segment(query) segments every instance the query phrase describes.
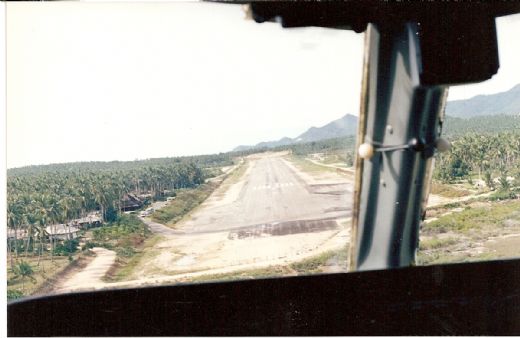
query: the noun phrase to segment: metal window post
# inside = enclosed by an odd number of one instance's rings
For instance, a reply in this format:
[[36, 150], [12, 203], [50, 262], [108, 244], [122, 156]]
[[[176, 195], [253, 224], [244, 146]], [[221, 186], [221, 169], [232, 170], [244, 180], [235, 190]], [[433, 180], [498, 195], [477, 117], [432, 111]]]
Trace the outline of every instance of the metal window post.
[[358, 145], [367, 144], [374, 150], [373, 155], [364, 159], [358, 156], [356, 163], [356, 179], [350, 266], [350, 270], [367, 270], [391, 268], [412, 265], [418, 241], [418, 231], [421, 214], [427, 198], [434, 145], [439, 135], [439, 124], [447, 92], [446, 85], [422, 86], [420, 76], [422, 69], [419, 39], [419, 27], [417, 23], [404, 23], [400, 25], [380, 26], [370, 24], [367, 30], [361, 113], [359, 122]]

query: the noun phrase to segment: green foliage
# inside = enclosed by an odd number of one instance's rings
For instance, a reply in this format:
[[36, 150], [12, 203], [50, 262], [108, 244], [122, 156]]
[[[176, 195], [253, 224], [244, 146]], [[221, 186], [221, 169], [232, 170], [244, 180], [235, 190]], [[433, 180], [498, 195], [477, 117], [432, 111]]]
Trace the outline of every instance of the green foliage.
[[475, 230], [479, 230], [485, 227], [494, 226], [497, 224], [502, 224], [504, 220], [516, 214], [520, 208], [520, 202], [517, 200], [512, 200], [491, 205], [486, 207], [472, 208], [467, 207], [467, 208], [460, 212], [445, 215], [434, 221], [422, 225], [422, 230], [426, 233], [441, 233], [449, 231], [463, 232], [463, 233]]
[[499, 177], [498, 182], [499, 184], [498, 191], [494, 192], [489, 198], [489, 200], [494, 201], [513, 199], [517, 198], [516, 194], [513, 189], [513, 184], [509, 181], [507, 177], [507, 173], [504, 171], [502, 171], [502, 175]]
[[451, 182], [456, 179], [461, 179], [469, 175], [470, 169], [469, 165], [460, 158], [453, 156], [441, 167], [439, 167], [436, 173], [436, 177], [442, 181], [446, 183]]
[[356, 140], [354, 136], [348, 136], [350, 137], [335, 138], [311, 142], [299, 144], [296, 144], [274, 148], [277, 150], [291, 150], [295, 155], [302, 156], [314, 153], [326, 152], [339, 151], [343, 152], [343, 155], [346, 161], [352, 161], [354, 157], [354, 151]]
[[290, 264], [290, 267], [299, 273], [313, 273], [320, 272], [322, 268], [331, 262], [336, 265], [347, 267], [348, 245], [343, 248], [344, 249], [327, 251], [312, 257]]
[[448, 198], [466, 196], [470, 194], [470, 192], [466, 190], [454, 188], [454, 187], [448, 184], [444, 184], [434, 181], [431, 185], [431, 193], [445, 197], [450, 197]]
[[18, 290], [12, 290], [8, 289], [7, 292], [7, 300], [9, 301], [18, 299], [23, 297], [24, 295], [22, 291]]
[[94, 241], [89, 241], [83, 246], [82, 250], [86, 250], [97, 246], [106, 248], [111, 250], [115, 250], [119, 257], [132, 257], [136, 252], [136, 248], [140, 246], [151, 233], [147, 226], [135, 215], [131, 214], [124, 214], [114, 222], [107, 226], [95, 229], [92, 232]]
[[21, 278], [22, 282], [22, 292], [23, 292], [25, 284], [25, 280], [28, 279], [35, 283], [36, 279], [33, 277], [34, 271], [32, 267], [29, 263], [22, 260], [15, 265], [13, 267], [13, 273], [15, 274], [15, 278]]
[[118, 213], [117, 209], [113, 206], [109, 206], [106, 210], [105, 216], [105, 220], [108, 222], [112, 222], [116, 221], [118, 217]]
[[196, 189], [187, 190], [179, 190], [176, 200], [171, 201], [168, 205], [161, 209], [154, 212], [152, 219], [157, 222], [164, 224], [170, 223], [171, 224], [176, 222], [182, 218], [187, 213], [202, 203], [209, 195], [213, 191], [212, 186], [205, 184], [207, 185], [202, 185]]
[[503, 191], [508, 191], [511, 189], [511, 185], [507, 178], [507, 174], [504, 170], [499, 178], [499, 182], [500, 186], [499, 189]]
[[345, 137], [341, 137], [309, 142], [285, 145], [269, 148], [265, 147], [261, 148], [255, 148], [244, 151], [237, 151], [230, 153], [239, 156], [246, 156], [250, 154], [259, 153], [269, 151], [290, 151], [295, 155], [300, 156], [304, 156], [312, 153], [329, 152], [339, 153], [340, 155], [348, 165], [352, 165], [355, 157], [355, 152], [356, 138], [353, 136], [349, 136]]
[[71, 254], [75, 253], [79, 244], [79, 239], [74, 239], [70, 240], [66, 240], [55, 245], [54, 254], [58, 256], [68, 256]]
[[487, 170], [484, 173], [484, 180], [487, 186], [491, 189], [495, 189], [495, 185], [492, 176], [491, 171]]
[[[7, 181], [7, 224], [9, 228], [29, 230], [33, 238], [37, 233], [42, 234], [46, 226], [53, 224], [68, 223], [72, 220], [82, 217], [85, 213], [97, 210], [101, 212], [103, 219], [109, 222], [115, 221], [121, 212], [124, 196], [128, 193], [147, 194], [156, 199], [165, 197], [165, 191], [170, 195], [175, 194], [176, 189], [194, 188], [204, 182], [205, 174], [203, 168], [195, 163], [207, 164], [231, 163], [230, 155], [208, 156], [204, 157], [183, 158], [148, 161], [122, 162], [103, 162], [60, 164], [44, 166], [34, 166], [9, 170]], [[128, 166], [120, 165], [125, 162]]]
[[66, 174], [82, 172], [102, 173], [121, 172], [133, 172], [146, 171], [153, 168], [162, 168], [189, 165], [206, 168], [226, 166], [233, 164], [233, 159], [238, 153], [221, 153], [217, 154], [176, 157], [155, 158], [143, 160], [127, 161], [117, 161], [101, 162], [97, 161], [83, 162], [63, 163], [44, 165], [38, 165], [7, 169], [7, 177], [33, 176], [37, 176], [41, 174], [66, 175]]
[[131, 257], [137, 252], [130, 246], [125, 246], [121, 247], [117, 247], [116, 250], [117, 255], [121, 257]]
[[495, 134], [489, 134], [485, 133], [477, 134], [470, 133], [459, 136], [452, 136], [452, 147], [449, 152], [438, 154], [434, 177], [444, 182], [450, 182], [457, 179], [461, 179], [472, 174], [484, 174], [484, 178], [489, 188], [494, 189], [493, 175], [503, 176], [508, 172], [515, 172], [520, 166], [520, 129], [513, 131], [502, 132]]
[[455, 238], [431, 238], [433, 239], [425, 240], [421, 240], [419, 244], [419, 249], [422, 250], [429, 250], [436, 249], [442, 247], [451, 245], [457, 243], [457, 239]]
[[129, 214], [123, 214], [120, 218], [106, 226], [99, 228], [93, 230], [93, 239], [97, 241], [116, 240], [120, 239], [126, 236], [137, 234], [145, 236], [151, 232], [146, 225], [135, 215]]
[[492, 194], [489, 198], [490, 201], [496, 201], [513, 199], [517, 198], [515, 193], [512, 191], [508, 189], [500, 189]]
[[520, 129], [520, 119], [518, 116], [510, 115], [493, 115], [491, 116], [480, 116], [467, 119], [447, 116], [444, 125], [443, 134], [445, 137], [454, 138], [470, 133], [477, 134], [484, 134], [482, 133], [493, 134], [502, 133], [507, 131], [514, 132], [518, 132]]
[[81, 250], [83, 251], [87, 251], [85, 250], [91, 249], [97, 246], [101, 246], [97, 243], [92, 241], [88, 241], [83, 245], [82, 244]]
[[27, 277], [32, 276], [32, 275], [34, 272], [30, 264], [22, 260], [23, 261], [18, 262], [13, 268], [13, 271], [15, 275], [23, 277]]
[[[22, 239], [18, 239], [16, 240], [12, 239], [8, 239], [8, 250], [10, 250], [12, 252], [23, 252], [25, 249], [25, 241]], [[32, 251], [33, 248], [32, 243], [29, 247], [29, 251]]]

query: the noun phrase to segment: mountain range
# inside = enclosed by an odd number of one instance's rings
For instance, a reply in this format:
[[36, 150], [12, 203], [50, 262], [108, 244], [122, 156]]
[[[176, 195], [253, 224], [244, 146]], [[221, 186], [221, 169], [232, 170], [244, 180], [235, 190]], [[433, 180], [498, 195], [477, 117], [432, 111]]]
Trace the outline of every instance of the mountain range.
[[[469, 99], [461, 100], [448, 101], [446, 107], [446, 115], [466, 119], [474, 117], [494, 115], [516, 115], [520, 114], [520, 84], [507, 91], [489, 95], [479, 95]], [[276, 141], [268, 141], [259, 143], [255, 145], [242, 145], [237, 147], [232, 151], [242, 151], [257, 148], [270, 148], [292, 144], [309, 142], [345, 136], [355, 135], [357, 129], [358, 119], [355, 115], [346, 114], [346, 115], [321, 127], [312, 127], [295, 138], [284, 137]]]
[[270, 148], [299, 143], [303, 143], [339, 137], [342, 137], [356, 134], [358, 118], [354, 115], [346, 114], [346, 115], [321, 127], [312, 127], [295, 138], [284, 137], [276, 141], [272, 141], [262, 142], [252, 146], [244, 145], [239, 146], [233, 149], [233, 151], [243, 151], [255, 148]]
[[520, 84], [518, 84], [511, 89], [507, 91], [489, 95], [479, 95], [469, 99], [449, 101], [446, 107], [446, 114], [453, 117], [468, 118], [486, 115], [497, 115], [499, 114], [512, 115], [520, 113]]

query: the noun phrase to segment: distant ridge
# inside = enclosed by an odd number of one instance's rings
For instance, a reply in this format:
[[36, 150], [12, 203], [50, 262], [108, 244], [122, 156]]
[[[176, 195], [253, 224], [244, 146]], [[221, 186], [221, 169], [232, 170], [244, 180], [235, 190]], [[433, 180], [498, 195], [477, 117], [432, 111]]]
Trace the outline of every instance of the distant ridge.
[[479, 95], [469, 99], [449, 101], [446, 107], [446, 114], [453, 117], [468, 118], [486, 115], [496, 115], [500, 114], [511, 115], [516, 115], [520, 114], [520, 84], [518, 84], [511, 89], [507, 91], [489, 95]]
[[279, 140], [275, 141], [262, 142], [255, 145], [247, 146], [249, 145], [242, 145], [233, 149], [233, 151], [242, 151], [259, 148], [273, 148], [275, 147], [293, 144], [317, 141], [321, 140], [348, 136], [356, 134], [358, 119], [357, 117], [349, 114], [347, 114], [339, 119], [333, 121], [321, 127], [312, 127], [295, 138], [284, 137]]
[[[479, 95], [469, 99], [461, 100], [456, 100], [447, 102], [446, 113], [449, 117], [467, 119], [482, 117], [482, 121], [478, 120], [472, 121], [471, 126], [475, 124], [488, 122], [502, 126], [502, 129], [511, 129], [506, 128], [511, 121], [507, 119], [507, 116], [501, 117], [495, 115], [520, 115], [520, 83], [509, 90], [504, 92], [488, 95]], [[233, 151], [243, 151], [252, 149], [267, 148], [271, 148], [298, 143], [302, 143], [355, 135], [357, 129], [358, 117], [347, 114], [341, 118], [333, 121], [321, 127], [312, 127], [300, 135], [294, 138], [284, 137], [276, 141], [272, 141], [262, 142], [255, 145], [242, 145], [233, 149]], [[453, 118], [451, 123], [457, 123], [463, 130], [467, 129], [462, 127], [466, 125], [462, 120], [458, 122]], [[474, 130], [489, 129], [485, 127], [472, 127]]]

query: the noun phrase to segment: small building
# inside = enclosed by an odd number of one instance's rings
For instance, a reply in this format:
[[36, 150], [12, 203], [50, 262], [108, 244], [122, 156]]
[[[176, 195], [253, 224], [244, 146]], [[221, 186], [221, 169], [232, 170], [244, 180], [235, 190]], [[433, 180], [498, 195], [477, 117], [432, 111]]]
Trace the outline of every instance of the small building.
[[[515, 178], [511, 176], [507, 176], [506, 179], [507, 182], [510, 183], [514, 182], [515, 180]], [[498, 177], [493, 179], [493, 182], [497, 184], [500, 184], [501, 179], [503, 178], [499, 177]]]
[[10, 228], [8, 228], [7, 231], [7, 238], [8, 240], [21, 239], [26, 239], [28, 235], [28, 231], [24, 229], [18, 229], [15, 231], [14, 229]]
[[76, 219], [71, 222], [72, 224], [81, 228], [86, 227], [93, 227], [98, 226], [102, 224], [102, 218], [100, 212], [91, 212], [84, 217], [77, 219]]
[[49, 236], [55, 239], [62, 240], [68, 240], [73, 239], [78, 237], [79, 227], [71, 225], [61, 224], [56, 224], [54, 225], [50, 225], [45, 228], [46, 231]]
[[323, 161], [325, 157], [325, 154], [323, 153], [313, 153], [308, 155], [308, 157], [312, 160], [319, 161]]
[[123, 198], [121, 206], [121, 210], [125, 212], [128, 211], [133, 211], [138, 209], [142, 207], [143, 203], [141, 199], [135, 195], [133, 194], [125, 194]]

